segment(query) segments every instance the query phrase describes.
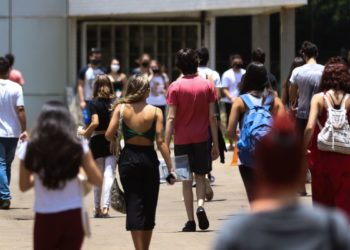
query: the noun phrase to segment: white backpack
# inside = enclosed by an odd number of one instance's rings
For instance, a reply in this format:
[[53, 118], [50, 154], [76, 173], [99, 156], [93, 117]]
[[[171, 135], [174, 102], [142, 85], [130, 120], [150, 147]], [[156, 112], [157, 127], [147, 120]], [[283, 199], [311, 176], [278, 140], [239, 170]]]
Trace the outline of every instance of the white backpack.
[[340, 109], [335, 109], [331, 104], [326, 94], [324, 94], [324, 99], [328, 107], [327, 111], [327, 119], [323, 129], [318, 119], [317, 123], [320, 129], [320, 133], [318, 134], [317, 143], [318, 149], [322, 151], [327, 151], [339, 153], [344, 154], [350, 154], [350, 128], [347, 116], [347, 111], [345, 107], [345, 104], [350, 94], [346, 94], [343, 99]]

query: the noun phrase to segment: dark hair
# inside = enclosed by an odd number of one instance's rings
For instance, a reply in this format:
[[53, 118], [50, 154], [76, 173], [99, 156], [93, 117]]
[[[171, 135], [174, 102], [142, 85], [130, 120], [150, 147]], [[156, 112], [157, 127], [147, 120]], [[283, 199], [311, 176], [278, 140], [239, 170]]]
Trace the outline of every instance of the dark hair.
[[341, 57], [334, 57], [329, 60], [325, 66], [321, 79], [320, 87], [319, 88], [319, 92], [323, 92], [332, 89], [337, 90], [341, 90], [350, 93], [350, 78], [349, 69], [347, 65], [343, 60]]
[[241, 55], [237, 54], [232, 54], [234, 55], [230, 55], [229, 59], [231, 64], [233, 60], [237, 59], [241, 59], [242, 61], [242, 59]]
[[265, 63], [265, 60], [266, 56], [264, 51], [260, 48], [256, 48], [256, 49], [252, 51], [252, 61], [257, 62], [259, 62], [263, 64]]
[[4, 57], [0, 57], [0, 75], [5, 76], [3, 75], [7, 75], [10, 67], [8, 60]]
[[301, 47], [300, 51], [301, 55], [306, 56], [308, 58], [317, 58], [318, 54], [318, 47], [314, 44], [308, 41], [304, 41]]
[[199, 60], [197, 52], [194, 50], [189, 48], [185, 48], [178, 51], [176, 55], [176, 65], [181, 71], [184, 75], [195, 74], [197, 71]]
[[199, 59], [199, 65], [202, 66], [206, 66], [209, 60], [209, 52], [207, 48], [203, 47], [203, 48], [197, 50], [198, 55]]
[[240, 89], [240, 94], [244, 94], [249, 92], [250, 91], [254, 90], [259, 91], [264, 91], [268, 84], [267, 71], [265, 67], [262, 63], [257, 62], [253, 62], [248, 65], [247, 70], [243, 78], [242, 79], [242, 83]]
[[275, 117], [271, 130], [268, 135], [264, 137], [261, 141], [256, 144], [255, 159], [257, 182], [264, 185], [269, 185], [276, 188], [281, 187], [295, 186], [299, 183], [302, 173], [303, 147], [301, 138], [296, 131], [296, 124], [294, 118], [286, 112], [285, 114]]
[[15, 59], [14, 55], [10, 53], [9, 53], [5, 55], [5, 57], [8, 61], [11, 68], [12, 67], [14, 63]]
[[93, 54], [98, 53], [96, 54], [102, 53], [101, 50], [102, 49], [96, 48], [91, 48], [89, 52], [89, 56], [91, 56]]
[[37, 174], [45, 187], [49, 189], [62, 189], [65, 185], [67, 181], [77, 177], [79, 171], [79, 167], [82, 162], [83, 151], [81, 143], [76, 135], [77, 131], [76, 125], [67, 107], [61, 101], [49, 101], [43, 105], [42, 109], [37, 121], [36, 125], [31, 134], [31, 138], [27, 148], [25, 160], [25, 167], [29, 170]]
[[111, 81], [108, 75], [106, 74], [102, 74], [104, 75], [98, 75], [94, 83], [93, 90], [93, 98], [97, 98], [114, 99], [115, 97], [115, 92]]
[[301, 66], [305, 64], [305, 60], [301, 57], [295, 57], [291, 65], [288, 76], [286, 79], [286, 81], [289, 81], [291, 76], [294, 69]]

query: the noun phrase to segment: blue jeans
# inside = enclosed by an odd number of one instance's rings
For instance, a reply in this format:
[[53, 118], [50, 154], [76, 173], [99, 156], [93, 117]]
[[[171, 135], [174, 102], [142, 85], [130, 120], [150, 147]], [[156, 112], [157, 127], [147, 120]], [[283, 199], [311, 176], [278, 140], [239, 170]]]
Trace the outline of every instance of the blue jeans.
[[11, 171], [11, 165], [14, 158], [18, 141], [18, 138], [8, 138], [0, 137], [0, 200], [9, 200], [11, 199], [9, 186], [10, 185]]

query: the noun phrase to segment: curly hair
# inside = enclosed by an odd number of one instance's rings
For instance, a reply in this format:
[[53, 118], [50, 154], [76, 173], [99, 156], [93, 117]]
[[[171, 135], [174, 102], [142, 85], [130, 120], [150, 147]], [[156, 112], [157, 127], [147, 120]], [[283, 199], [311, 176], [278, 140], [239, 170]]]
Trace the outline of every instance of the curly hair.
[[348, 67], [342, 58], [338, 57], [331, 57], [325, 66], [322, 76], [320, 85], [319, 90], [319, 92], [322, 92], [327, 91], [331, 89], [336, 90], [341, 90], [347, 93], [350, 93], [350, 78], [349, 69]]
[[138, 74], [129, 78], [125, 95], [125, 97], [119, 100], [116, 104], [117, 105], [123, 103], [135, 103], [143, 100], [148, 93], [150, 89], [149, 79], [148, 79], [147, 75], [143, 74]]
[[32, 132], [30, 141], [29, 141], [24, 162], [27, 169], [37, 174], [45, 187], [54, 190], [63, 188], [68, 180], [76, 178], [82, 161], [83, 151], [81, 143], [77, 137], [76, 134], [77, 129], [73, 118], [64, 104], [58, 101], [49, 101], [44, 105], [38, 118], [37, 123]]

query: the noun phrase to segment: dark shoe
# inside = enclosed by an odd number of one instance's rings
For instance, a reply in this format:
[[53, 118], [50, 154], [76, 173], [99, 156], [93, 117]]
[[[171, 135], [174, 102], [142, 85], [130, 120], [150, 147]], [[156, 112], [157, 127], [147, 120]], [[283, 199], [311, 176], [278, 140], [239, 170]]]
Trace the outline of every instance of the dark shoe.
[[184, 228], [183, 227], [182, 232], [195, 232], [196, 230], [196, 225], [195, 221], [187, 221]]
[[196, 212], [198, 221], [199, 227], [201, 230], [205, 230], [209, 228], [209, 222], [205, 211], [203, 207], [198, 207]]
[[11, 204], [10, 200], [0, 200], [0, 209], [6, 210], [10, 209], [10, 204]]

